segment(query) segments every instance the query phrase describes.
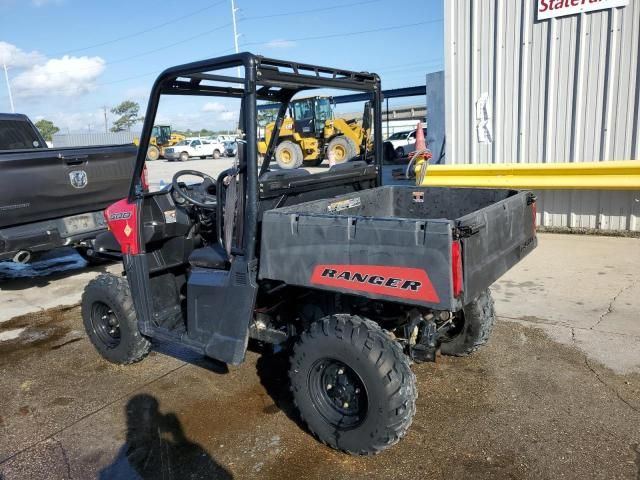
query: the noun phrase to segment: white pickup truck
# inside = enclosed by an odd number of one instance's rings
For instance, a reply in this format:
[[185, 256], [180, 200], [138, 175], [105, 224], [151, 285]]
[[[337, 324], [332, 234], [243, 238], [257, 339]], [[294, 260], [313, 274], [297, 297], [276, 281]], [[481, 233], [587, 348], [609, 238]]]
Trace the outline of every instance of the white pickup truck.
[[[397, 157], [402, 158], [415, 150], [416, 136], [416, 130], [409, 130], [394, 133], [386, 140], [392, 145]], [[426, 139], [427, 129], [423, 128]]]
[[218, 142], [202, 139], [194, 138], [196, 139], [186, 139], [169, 148], [165, 148], [164, 153], [165, 158], [169, 161], [173, 161], [178, 160], [183, 162], [188, 160], [192, 157], [199, 157], [203, 159], [209, 157], [216, 159], [223, 155], [225, 148], [223, 144]]

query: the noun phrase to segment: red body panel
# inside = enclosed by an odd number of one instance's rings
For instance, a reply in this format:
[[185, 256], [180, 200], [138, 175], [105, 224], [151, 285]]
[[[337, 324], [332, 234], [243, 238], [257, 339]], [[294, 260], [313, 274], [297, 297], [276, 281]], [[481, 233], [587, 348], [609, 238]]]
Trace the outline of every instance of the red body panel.
[[424, 269], [394, 266], [362, 265], [344, 265], [316, 265], [312, 274], [311, 283], [313, 284], [359, 291], [363, 291], [386, 296], [439, 303], [440, 300], [426, 271]]
[[463, 290], [463, 276], [462, 259], [461, 244], [459, 240], [452, 241], [451, 253], [453, 292], [453, 296], [456, 297], [460, 296]]
[[123, 254], [136, 255], [140, 253], [140, 245], [137, 224], [137, 208], [135, 204], [129, 203], [127, 199], [123, 199], [108, 207], [104, 213], [106, 221], [110, 230], [120, 245]]

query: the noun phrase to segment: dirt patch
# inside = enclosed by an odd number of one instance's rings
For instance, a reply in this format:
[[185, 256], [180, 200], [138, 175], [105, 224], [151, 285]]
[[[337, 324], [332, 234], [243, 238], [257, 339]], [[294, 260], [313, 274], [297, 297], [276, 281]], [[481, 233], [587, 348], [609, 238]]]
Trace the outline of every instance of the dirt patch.
[[[0, 333], [15, 330], [22, 330], [17, 337], [0, 343], [0, 365], [16, 361], [16, 357], [24, 357], [36, 354], [40, 351], [61, 347], [65, 342], [60, 343], [72, 329], [65, 321], [78, 316], [79, 307], [73, 307], [63, 306], [45, 311], [37, 312], [16, 317], [0, 324]], [[76, 335], [75, 339], [69, 339], [68, 341], [79, 339]]]

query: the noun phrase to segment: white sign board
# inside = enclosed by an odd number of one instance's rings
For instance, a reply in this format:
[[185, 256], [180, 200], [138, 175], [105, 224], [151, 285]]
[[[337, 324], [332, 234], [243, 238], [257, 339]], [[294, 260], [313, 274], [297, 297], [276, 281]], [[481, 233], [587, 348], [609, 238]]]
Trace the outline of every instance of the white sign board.
[[593, 11], [625, 6], [628, 5], [629, 0], [537, 0], [537, 20], [541, 20]]

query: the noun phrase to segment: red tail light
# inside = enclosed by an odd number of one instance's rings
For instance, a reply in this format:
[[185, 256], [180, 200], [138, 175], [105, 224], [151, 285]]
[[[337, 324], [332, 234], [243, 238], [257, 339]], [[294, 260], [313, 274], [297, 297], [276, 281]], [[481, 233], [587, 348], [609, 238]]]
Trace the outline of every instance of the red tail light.
[[453, 289], [453, 297], [459, 297], [463, 290], [463, 274], [462, 265], [461, 248], [461, 244], [459, 240], [454, 240], [452, 243], [451, 254]]
[[148, 171], [146, 163], [145, 163], [143, 167], [142, 175], [141, 176], [141, 180], [142, 186], [145, 192], [148, 192], [149, 188], [148, 177]]

